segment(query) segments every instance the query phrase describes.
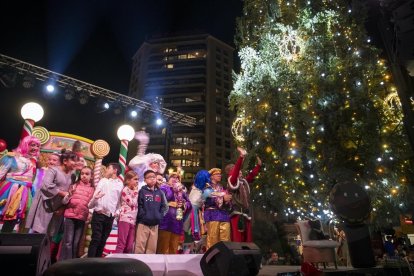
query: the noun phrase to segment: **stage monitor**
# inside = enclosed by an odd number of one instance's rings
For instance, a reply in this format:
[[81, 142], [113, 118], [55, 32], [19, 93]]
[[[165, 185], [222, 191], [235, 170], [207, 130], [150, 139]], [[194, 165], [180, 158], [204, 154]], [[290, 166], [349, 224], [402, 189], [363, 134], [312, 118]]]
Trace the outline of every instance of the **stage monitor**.
[[200, 262], [201, 270], [205, 276], [224, 276], [233, 275], [237, 276], [250, 275], [257, 275], [260, 269], [261, 260], [262, 256], [259, 248], [256, 244], [252, 243], [228, 242], [219, 242], [211, 247], [203, 256]]

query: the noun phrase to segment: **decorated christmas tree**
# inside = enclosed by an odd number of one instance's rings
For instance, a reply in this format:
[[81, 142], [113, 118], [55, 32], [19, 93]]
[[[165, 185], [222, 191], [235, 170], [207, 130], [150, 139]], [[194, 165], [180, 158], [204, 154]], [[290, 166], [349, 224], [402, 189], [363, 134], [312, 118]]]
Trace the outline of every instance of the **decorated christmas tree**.
[[328, 203], [330, 190], [337, 182], [350, 181], [362, 186], [370, 196], [372, 204], [372, 222], [381, 224], [407, 210], [413, 186], [413, 153], [404, 130], [402, 109], [398, 95], [385, 61], [379, 57], [381, 53], [371, 42], [364, 25], [364, 7], [356, 1], [307, 0], [245, 0], [243, 14], [238, 20], [236, 42], [241, 62], [240, 73], [234, 75], [234, 88], [230, 96], [230, 105], [237, 112], [232, 131], [238, 144], [247, 148], [252, 161], [256, 154], [261, 157], [265, 165], [252, 190], [255, 206], [273, 214], [277, 217], [290, 219], [307, 218], [327, 220], [335, 218]]

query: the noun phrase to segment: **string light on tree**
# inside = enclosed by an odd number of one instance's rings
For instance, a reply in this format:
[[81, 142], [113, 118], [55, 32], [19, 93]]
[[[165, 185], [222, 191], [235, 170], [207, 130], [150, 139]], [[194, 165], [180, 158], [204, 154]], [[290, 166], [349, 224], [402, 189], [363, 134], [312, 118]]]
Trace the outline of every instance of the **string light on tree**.
[[299, 58], [301, 50], [304, 46], [304, 42], [297, 30], [295, 30], [290, 26], [282, 27], [281, 25], [282, 33], [282, 38], [280, 41], [280, 46], [278, 47], [281, 58], [287, 61], [288, 62], [297, 60]]
[[[232, 132], [238, 144], [248, 145], [250, 153], [259, 155], [267, 166], [258, 177], [260, 184], [251, 192], [256, 206], [265, 206], [270, 211], [280, 213], [282, 209], [288, 217], [320, 217], [325, 220], [333, 215], [327, 211], [327, 194], [334, 181], [345, 171], [350, 171], [346, 176], [360, 185], [371, 196], [378, 214], [385, 214], [388, 210], [393, 218], [400, 208], [399, 203], [409, 200], [409, 193], [401, 179], [407, 179], [405, 183], [410, 183], [414, 180], [411, 159], [412, 153], [402, 124], [401, 105], [384, 60], [379, 59], [379, 52], [367, 39], [364, 23], [364, 9], [354, 6], [348, 15], [348, 2], [315, 0], [308, 5], [299, 1], [272, 1], [244, 0], [244, 15], [238, 23], [238, 46], [241, 62], [241, 72], [235, 76], [234, 87], [230, 95], [230, 105], [237, 113], [237, 118], [232, 127]], [[257, 196], [260, 192], [265, 195], [268, 190], [278, 197], [276, 201], [271, 201], [267, 196]], [[375, 223], [382, 223], [380, 217], [374, 216]], [[242, 121], [238, 118], [248, 118], [250, 122]]]

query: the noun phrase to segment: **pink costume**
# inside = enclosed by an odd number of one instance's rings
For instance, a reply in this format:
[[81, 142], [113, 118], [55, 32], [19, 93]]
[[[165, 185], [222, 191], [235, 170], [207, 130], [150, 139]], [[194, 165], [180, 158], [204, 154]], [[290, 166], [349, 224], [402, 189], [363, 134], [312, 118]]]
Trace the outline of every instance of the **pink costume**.
[[33, 136], [28, 136], [23, 138], [15, 152], [7, 154], [0, 159], [0, 179], [4, 179], [0, 184], [0, 219], [5, 222], [10, 222], [12, 228], [5, 230], [6, 228], [2, 229], [2, 232], [11, 232], [17, 222], [19, 222], [27, 217], [25, 212], [29, 210], [34, 194], [34, 190], [32, 190], [32, 184], [36, 170], [36, 158], [38, 157], [39, 151], [32, 150], [29, 148], [29, 144], [34, 143], [40, 148], [40, 143], [38, 139]]

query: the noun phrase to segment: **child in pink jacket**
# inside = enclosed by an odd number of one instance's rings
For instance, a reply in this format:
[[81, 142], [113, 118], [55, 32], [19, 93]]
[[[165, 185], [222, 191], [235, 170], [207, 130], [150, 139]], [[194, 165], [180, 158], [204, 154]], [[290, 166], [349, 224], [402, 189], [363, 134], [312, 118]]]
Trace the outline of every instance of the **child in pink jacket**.
[[59, 260], [77, 258], [78, 246], [84, 230], [84, 226], [89, 213], [88, 204], [92, 197], [95, 189], [92, 180], [92, 169], [89, 167], [83, 167], [80, 173], [80, 179], [77, 183], [73, 184], [69, 190], [69, 196], [65, 197], [64, 200], [68, 201], [66, 209], [64, 213], [64, 229], [63, 242], [60, 254]]

